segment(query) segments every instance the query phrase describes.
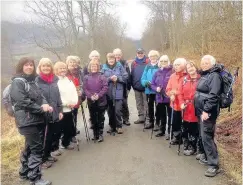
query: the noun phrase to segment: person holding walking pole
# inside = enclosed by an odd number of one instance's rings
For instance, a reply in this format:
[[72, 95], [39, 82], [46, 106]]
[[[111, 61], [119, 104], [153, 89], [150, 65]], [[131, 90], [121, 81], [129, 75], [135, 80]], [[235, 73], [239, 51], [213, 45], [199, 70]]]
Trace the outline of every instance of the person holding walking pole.
[[93, 140], [96, 141], [101, 142], [104, 140], [103, 137], [103, 130], [104, 126], [105, 116], [104, 116], [107, 105], [107, 97], [106, 97], [108, 89], [108, 83], [106, 77], [100, 73], [100, 64], [97, 59], [92, 59], [89, 64], [88, 68], [89, 74], [85, 76], [84, 81], [84, 91], [87, 97], [88, 105], [90, 108], [90, 112], [91, 120], [93, 127], [93, 133], [94, 137]]
[[168, 84], [166, 88], [166, 93], [170, 98], [171, 104], [170, 102], [171, 107], [173, 110], [173, 118], [170, 118], [173, 120], [172, 125], [172, 132], [171, 130], [172, 135], [172, 139], [170, 144], [175, 145], [179, 144], [179, 140], [180, 136], [182, 119], [181, 114], [181, 108], [179, 104], [178, 93], [179, 95], [179, 84], [183, 81], [184, 77], [186, 74], [185, 70], [186, 60], [183, 58], [178, 58], [174, 61], [173, 66], [173, 67], [175, 71], [170, 77]]
[[166, 137], [169, 138], [170, 129], [171, 115], [170, 98], [165, 94], [166, 89], [170, 76], [171, 76], [173, 67], [170, 63], [169, 57], [166, 55], [164, 55], [160, 57], [158, 64], [159, 69], [154, 75], [152, 80], [151, 87], [155, 92], [156, 90], [156, 123], [159, 127], [160, 132], [155, 135], [156, 137], [160, 137], [164, 136], [166, 131], [167, 117], [168, 117], [168, 128]]
[[52, 183], [50, 181], [42, 179], [42, 174], [41, 170], [43, 150], [43, 144], [40, 133], [45, 126], [44, 121], [44, 113], [51, 112], [54, 110], [48, 103], [42, 94], [41, 90], [35, 82], [36, 77], [36, 73], [35, 62], [30, 58], [25, 57], [21, 58], [17, 65], [16, 70], [16, 75], [12, 79], [11, 87], [10, 92], [11, 102], [14, 107], [14, 113], [16, 124], [18, 128], [20, 134], [24, 136], [25, 140], [25, 146], [20, 158], [21, 163], [21, 167], [19, 171], [19, 175], [21, 179], [29, 180], [32, 185], [49, 185]]
[[106, 64], [103, 65], [102, 72], [108, 80], [108, 92], [107, 96], [108, 100], [108, 111], [110, 130], [107, 132], [114, 135], [117, 131], [118, 135], [123, 133], [122, 126], [122, 107], [123, 99], [124, 85], [127, 81], [128, 75], [126, 71], [123, 66], [119, 63], [116, 63], [115, 59], [115, 55], [112, 53], [108, 53], [107, 56], [107, 60]]
[[182, 116], [183, 121], [182, 128], [182, 132], [183, 130], [182, 136], [184, 147], [184, 155], [188, 156], [193, 155], [197, 152], [197, 143], [199, 135], [198, 128], [198, 119], [195, 113], [194, 101], [194, 97], [196, 90], [197, 85], [200, 78], [200, 76], [198, 73], [198, 69], [196, 65], [193, 61], [188, 61], [186, 65], [186, 70], [188, 74], [186, 75], [180, 85], [178, 97], [181, 108], [183, 113]]
[[73, 133], [76, 131], [73, 123], [73, 119], [72, 110], [78, 102], [78, 96], [76, 88], [73, 82], [66, 77], [67, 71], [67, 65], [63, 62], [59, 62], [61, 61], [55, 63], [54, 68], [54, 72], [55, 74], [59, 79], [57, 83], [59, 89], [60, 95], [62, 102], [63, 114], [63, 118], [60, 122], [63, 131], [63, 135], [61, 144], [61, 148], [69, 150], [73, 150], [74, 148], [75, 147], [71, 144], [72, 136], [73, 138]]

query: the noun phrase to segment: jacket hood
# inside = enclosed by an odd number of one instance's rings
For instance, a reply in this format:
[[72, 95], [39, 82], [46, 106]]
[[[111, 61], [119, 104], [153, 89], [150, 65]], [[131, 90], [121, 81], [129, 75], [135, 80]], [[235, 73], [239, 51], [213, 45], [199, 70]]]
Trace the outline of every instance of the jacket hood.
[[30, 75], [22, 74], [18, 74], [11, 78], [12, 82], [15, 78], [23, 78], [30, 82], [33, 81], [35, 81], [37, 77], [36, 75]]

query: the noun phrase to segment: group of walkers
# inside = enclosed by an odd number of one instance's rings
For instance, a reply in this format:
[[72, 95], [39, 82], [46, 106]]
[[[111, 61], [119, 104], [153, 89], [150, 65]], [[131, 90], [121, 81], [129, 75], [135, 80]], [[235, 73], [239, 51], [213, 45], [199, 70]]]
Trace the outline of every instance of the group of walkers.
[[91, 126], [93, 130], [93, 140], [100, 142], [104, 140], [103, 133], [105, 118], [105, 110], [108, 114], [110, 130], [106, 131], [112, 135], [123, 134], [123, 125], [130, 126], [128, 103], [128, 95], [132, 87], [135, 93], [138, 118], [133, 124], [143, 124], [145, 129], [152, 129], [158, 132], [155, 137], [164, 137], [174, 146], [183, 142], [184, 150], [183, 154], [187, 156], [197, 154], [197, 158], [201, 164], [206, 164], [210, 167], [204, 174], [211, 177], [216, 175], [219, 171], [218, 153], [214, 138], [216, 120], [219, 114], [219, 104], [218, 97], [221, 92], [222, 80], [218, 72], [221, 70], [221, 66], [217, 64], [215, 58], [209, 55], [204, 56], [201, 61], [201, 69], [200, 74], [196, 63], [178, 57], [172, 64], [167, 55], [160, 56], [159, 51], [151, 50], [146, 57], [145, 52], [141, 47], [137, 51], [137, 55], [130, 67], [127, 61], [122, 58], [122, 51], [118, 48], [111, 53], [107, 53], [105, 65], [100, 63], [100, 54], [95, 50], [90, 53], [88, 65], [81, 69], [80, 64], [80, 58], [76, 56], [68, 56], [65, 62], [58, 61], [54, 64], [49, 58], [42, 58], [36, 69], [34, 60], [27, 58], [20, 59], [16, 68], [16, 74], [12, 79], [10, 94], [11, 100], [14, 110], [14, 114], [19, 131], [25, 138], [25, 148], [21, 156], [21, 167], [19, 174], [22, 179], [28, 179], [34, 185], [50, 185], [50, 181], [42, 179], [41, 168], [50, 168], [57, 160], [57, 156], [62, 155], [62, 149], [72, 150], [76, 141], [76, 135], [80, 132], [77, 128], [77, 118], [78, 110], [83, 101], [87, 100]]

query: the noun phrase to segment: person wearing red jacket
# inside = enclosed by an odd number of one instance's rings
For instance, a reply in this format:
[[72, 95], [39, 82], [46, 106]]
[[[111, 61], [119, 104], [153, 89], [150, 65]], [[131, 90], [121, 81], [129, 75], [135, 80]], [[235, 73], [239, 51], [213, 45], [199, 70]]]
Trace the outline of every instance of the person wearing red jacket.
[[183, 123], [182, 128], [182, 134], [184, 146], [184, 155], [189, 156], [194, 154], [197, 150], [197, 141], [199, 136], [198, 127], [198, 119], [196, 115], [195, 116], [194, 97], [199, 78], [200, 80], [200, 75], [197, 73], [198, 69], [196, 65], [193, 61], [189, 61], [186, 65], [186, 70], [188, 74], [184, 77], [183, 81], [180, 83], [179, 92], [178, 96], [179, 104], [182, 110], [182, 117]]
[[[166, 89], [166, 93], [170, 98], [170, 105], [173, 110], [172, 120], [172, 128], [168, 127], [171, 129], [172, 135], [172, 140], [170, 141], [172, 145], [180, 144], [179, 143], [179, 139], [180, 137], [182, 120], [181, 113], [181, 108], [179, 102], [178, 96], [179, 92], [179, 88], [180, 84], [183, 80], [185, 75], [186, 75], [185, 69], [186, 61], [184, 58], [178, 58], [174, 61], [173, 66], [175, 72], [171, 75], [168, 83]], [[169, 135], [166, 137], [167, 141], [169, 139]], [[170, 130], [168, 130], [168, 133], [170, 133]]]

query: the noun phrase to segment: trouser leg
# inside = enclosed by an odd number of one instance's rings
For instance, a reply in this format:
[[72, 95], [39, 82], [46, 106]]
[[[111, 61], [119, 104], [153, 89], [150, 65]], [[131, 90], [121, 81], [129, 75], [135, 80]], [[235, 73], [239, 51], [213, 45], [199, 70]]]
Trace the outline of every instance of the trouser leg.
[[169, 104], [170, 103], [166, 103], [166, 111], [168, 119], [167, 120], [167, 128], [168, 132], [167, 130], [168, 136], [170, 133], [171, 123], [172, 113], [172, 109]]
[[154, 111], [155, 98], [155, 94], [149, 94], [148, 96], [147, 94], [148, 102], [148, 108], [149, 122], [153, 124], [154, 124], [154, 114], [155, 116]]
[[188, 133], [189, 139], [189, 146], [191, 146], [191, 147], [195, 152], [197, 149], [197, 142], [199, 133], [198, 132], [198, 123], [196, 122], [192, 122], [194, 123], [191, 123], [187, 126], [189, 127], [188, 129], [189, 135]]
[[28, 163], [28, 159], [30, 155], [30, 149], [25, 139], [25, 146], [21, 154], [20, 159], [21, 166], [19, 171], [19, 175], [22, 177], [27, 177], [28, 171], [29, 173]]
[[123, 118], [123, 121], [126, 122], [130, 121], [129, 120], [129, 114], [128, 101], [127, 97], [123, 99], [122, 107], [122, 111], [123, 115], [122, 113], [123, 117], [122, 115]]
[[74, 138], [77, 134], [76, 135], [77, 126], [77, 122], [78, 108], [74, 108], [72, 111], [73, 113], [73, 128], [72, 135]]
[[188, 150], [189, 144], [189, 134], [188, 136], [189, 132], [189, 125], [190, 123], [186, 121], [183, 121], [182, 126], [182, 137], [184, 144], [183, 142], [184, 146], [184, 150]]
[[197, 119], [199, 120], [198, 127], [198, 132], [199, 134], [197, 144], [197, 151], [198, 149], [197, 153], [201, 154], [205, 154], [205, 153], [202, 141], [201, 130], [201, 126], [202, 128], [201, 124], [202, 124], [200, 120], [200, 118]]
[[90, 110], [91, 122], [93, 126], [93, 131], [94, 139], [98, 139], [99, 135], [98, 130], [99, 129], [98, 126], [98, 107], [97, 103], [90, 103]]
[[[144, 95], [143, 97], [144, 92], [141, 92], [134, 90], [135, 94], [136, 105], [138, 113], [138, 116], [140, 121], [144, 121], [145, 120], [144, 105]], [[146, 99], [145, 97], [145, 101], [147, 105]]]
[[68, 113], [63, 113], [63, 119], [61, 120], [61, 124], [63, 132], [62, 145], [65, 147], [67, 147], [70, 143], [73, 136], [73, 129], [74, 127], [72, 113], [70, 112], [66, 112]]
[[[47, 127], [44, 128], [47, 129], [47, 133], [46, 136], [43, 137], [46, 137], [44, 151], [43, 160], [44, 162], [47, 161], [48, 157], [52, 156], [51, 155], [53, 140], [54, 136], [53, 138], [54, 134], [55, 126], [54, 124], [56, 123], [49, 123]], [[46, 132], [45, 130], [44, 132]]]
[[216, 120], [208, 120], [210, 119], [203, 121], [201, 125], [201, 132], [202, 140], [203, 144], [207, 159], [208, 163], [209, 166], [214, 167], [218, 167], [219, 165], [219, 160], [217, 146], [214, 141], [215, 130]]
[[108, 100], [108, 111], [107, 111], [109, 119], [109, 124], [112, 130], [115, 131], [116, 129], [116, 124], [115, 113], [115, 109], [113, 103], [113, 101], [112, 100]]
[[53, 140], [52, 151], [55, 151], [59, 149], [59, 141], [61, 137], [62, 130], [61, 129], [61, 123], [59, 122], [55, 122], [53, 126], [54, 126], [54, 133]]
[[116, 128], [122, 128], [122, 105], [123, 101], [121, 100], [116, 100], [115, 111], [116, 126]]
[[174, 111], [173, 118], [172, 129], [173, 135], [178, 141], [179, 139], [179, 137], [181, 132], [181, 128], [182, 120], [181, 111], [175, 111], [174, 109], [173, 113]]
[[103, 135], [104, 124], [105, 118], [105, 113], [106, 107], [102, 107], [104, 106], [100, 107], [99, 106], [98, 115], [98, 123], [99, 131], [99, 135]]

